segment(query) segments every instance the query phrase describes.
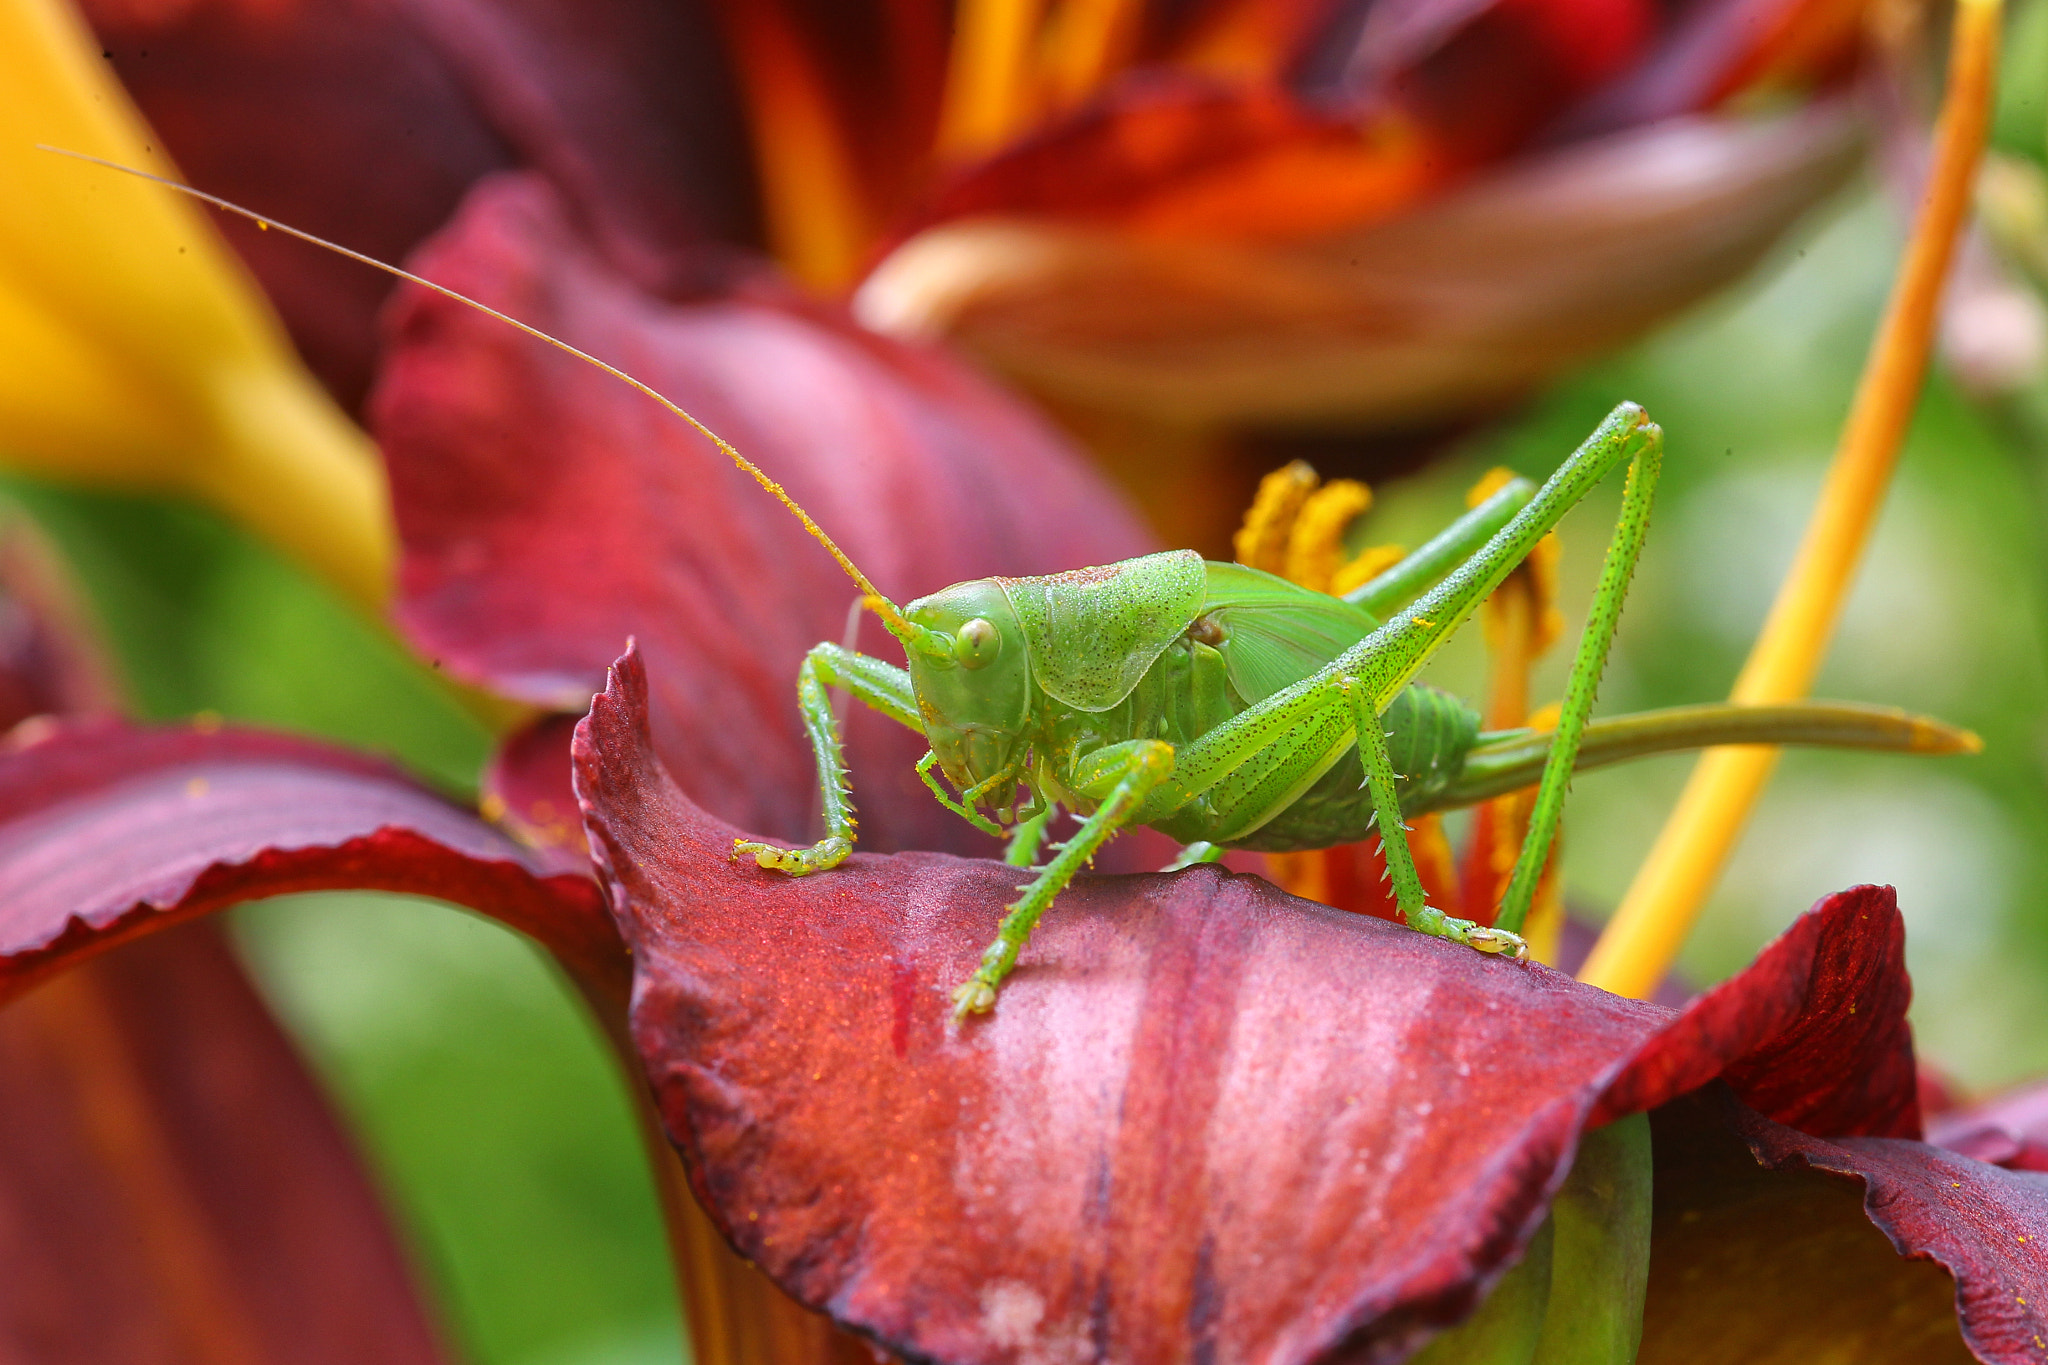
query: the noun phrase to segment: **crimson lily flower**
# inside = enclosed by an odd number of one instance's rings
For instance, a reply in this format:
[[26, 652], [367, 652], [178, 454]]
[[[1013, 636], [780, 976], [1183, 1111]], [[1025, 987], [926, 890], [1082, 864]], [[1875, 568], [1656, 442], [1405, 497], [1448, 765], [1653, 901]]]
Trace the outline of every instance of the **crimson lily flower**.
[[[848, 592], [790, 523], [705, 447], [590, 375], [434, 298], [404, 298], [369, 406], [386, 452], [405, 551], [397, 619], [418, 645], [457, 675], [545, 708], [605, 694], [576, 731], [572, 789], [567, 718], [538, 721], [506, 744], [485, 807], [524, 842], [363, 759], [295, 740], [202, 726], [148, 732], [105, 723], [46, 729], [0, 759], [0, 983], [18, 991], [98, 951], [243, 898], [318, 887], [371, 886], [438, 896], [491, 913], [548, 944], [635, 1051], [715, 1225], [795, 1297], [904, 1356], [941, 1359], [1392, 1359], [1468, 1313], [1528, 1246], [1587, 1126], [1652, 1111], [1660, 1170], [1645, 1345], [1650, 1357], [1759, 1359], [1766, 1343], [1802, 1358], [1823, 1347], [2022, 1361], [2040, 1332], [2042, 1182], [1918, 1144], [1896, 909], [1874, 888], [1832, 897], [1740, 976], [1679, 1015], [1452, 950], [1213, 871], [1078, 887], [987, 1028], [947, 1035], [941, 990], [981, 941], [1013, 873], [936, 853], [861, 855], [838, 876], [788, 884], [727, 862], [731, 832], [801, 835], [811, 787], [786, 700], [796, 653], [842, 628]], [[425, 270], [628, 365], [761, 456], [887, 585], [1111, 559], [1145, 544], [1130, 515], [1036, 421], [940, 355], [880, 340], [695, 245], [659, 290], [589, 207], [572, 208], [545, 175], [480, 182], [421, 258]], [[962, 836], [907, 780], [901, 735], [855, 736], [870, 846], [930, 848]], [[277, 1311], [247, 1337], [289, 1354], [291, 1315]], [[1857, 1181], [1880, 1231], [1919, 1260], [1900, 1260], [1856, 1209]], [[741, 1296], [734, 1262], [702, 1271]], [[709, 276], [722, 286], [709, 300], [677, 285]], [[642, 646], [604, 673], [626, 633]]]
[[[791, 883], [726, 860], [733, 830], [800, 836], [812, 785], [786, 712], [796, 652], [841, 624], [849, 593], [792, 521], [698, 439], [651, 418], [631, 395], [441, 299], [407, 296], [374, 403], [407, 542], [398, 619], [449, 668], [541, 702], [599, 681], [605, 694], [575, 730], [574, 790], [562, 781], [562, 719], [531, 726], [501, 756], [494, 790], [534, 841], [525, 847], [380, 766], [304, 742], [215, 728], [60, 728], [0, 759], [0, 948], [10, 989], [53, 974], [87, 954], [234, 901], [284, 890], [366, 885], [433, 895], [490, 912], [548, 944], [633, 1049], [712, 1224], [795, 1298], [904, 1357], [982, 1362], [1074, 1353], [1130, 1360], [1395, 1358], [1470, 1313], [1531, 1241], [1587, 1127], [1648, 1110], [1657, 1165], [1644, 1359], [1734, 1360], [1865, 1350], [1871, 1358], [2023, 1361], [2042, 1327], [2044, 1181], [1920, 1143], [1898, 918], [1887, 893], [1868, 887], [1827, 900], [1744, 973], [1679, 1013], [1579, 986], [1547, 969], [1492, 962], [1217, 871], [1086, 881], [1048, 922], [993, 1020], [948, 1034], [944, 991], [985, 937], [1015, 873], [938, 853], [863, 854], [831, 876]], [[792, 487], [890, 587], [979, 573], [982, 554], [1102, 557], [1143, 542], [1114, 498], [1006, 400], [935, 355], [875, 340], [771, 291], [681, 306], [640, 294], [579, 240], [545, 184], [527, 177], [487, 185], [424, 257], [431, 272], [632, 366], [779, 461]], [[738, 1261], [707, 1257], [691, 1270], [698, 1314], [738, 1334], [701, 1343], [706, 1359], [833, 1358], [834, 1340], [760, 1301]], [[930, 798], [889, 789], [905, 766], [877, 748], [854, 758], [868, 825], [918, 845]], [[775, 344], [771, 375], [733, 362], [732, 338]], [[643, 642], [605, 678], [595, 654], [628, 629]], [[981, 458], [1001, 440], [1037, 442], [1031, 462]], [[573, 801], [596, 863], [561, 828]], [[809, 401], [793, 409], [776, 382], [799, 372]], [[860, 484], [833, 475], [850, 450], [868, 465]]]

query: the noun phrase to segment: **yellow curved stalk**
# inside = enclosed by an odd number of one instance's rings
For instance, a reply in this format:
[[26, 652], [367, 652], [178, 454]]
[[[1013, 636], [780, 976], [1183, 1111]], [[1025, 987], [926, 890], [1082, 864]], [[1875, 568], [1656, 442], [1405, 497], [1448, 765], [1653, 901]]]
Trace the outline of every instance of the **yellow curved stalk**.
[[[1769, 616], [1730, 696], [1738, 703], [1788, 702], [1804, 697], [1819, 670], [1888, 484], [1925, 376], [1944, 278], [1967, 210], [1991, 110], [1998, 44], [2000, 0], [1958, 0], [1948, 81], [1927, 190], [1813, 518]], [[1738, 747], [1712, 750], [1702, 757], [1645, 863], [1581, 972], [1582, 981], [1638, 998], [1654, 990], [1682, 946], [1775, 764], [1776, 748]]]
[[253, 282], [201, 214], [167, 190], [36, 150], [54, 144], [174, 175], [79, 19], [58, 0], [0, 0], [0, 386], [0, 464], [56, 480], [195, 497], [247, 526], [365, 607], [380, 607], [388, 594], [395, 542], [381, 465], [369, 442], [304, 371]]

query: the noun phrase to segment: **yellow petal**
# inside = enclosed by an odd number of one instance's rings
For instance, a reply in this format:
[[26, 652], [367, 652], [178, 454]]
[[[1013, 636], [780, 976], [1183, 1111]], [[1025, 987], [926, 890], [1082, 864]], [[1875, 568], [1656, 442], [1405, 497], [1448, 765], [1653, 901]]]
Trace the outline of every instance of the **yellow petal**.
[[387, 595], [395, 544], [382, 468], [370, 443], [304, 371], [251, 279], [195, 207], [163, 188], [36, 149], [46, 143], [175, 176], [78, 17], [56, 0], [0, 0], [0, 358], [0, 463], [54, 479], [195, 497], [243, 523], [362, 604], [379, 605]]

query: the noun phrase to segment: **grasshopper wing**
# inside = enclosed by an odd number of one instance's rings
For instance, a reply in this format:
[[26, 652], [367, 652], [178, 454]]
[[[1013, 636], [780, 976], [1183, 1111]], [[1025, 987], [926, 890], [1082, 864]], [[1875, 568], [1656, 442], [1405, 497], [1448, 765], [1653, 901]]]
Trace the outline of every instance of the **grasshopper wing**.
[[1316, 672], [1379, 626], [1379, 622], [1365, 611], [1338, 598], [1304, 588], [1266, 572], [1231, 563], [1209, 562], [1206, 567], [1207, 589], [1202, 615], [1221, 629], [1224, 639], [1218, 647], [1224, 656], [1230, 683], [1245, 705], [1252, 705]]
[[1104, 712], [1123, 700], [1168, 646], [1188, 628], [1204, 605], [1205, 567], [1197, 552], [1185, 550], [1161, 553], [1050, 576], [998, 579], [1017, 615], [1029, 649], [1034, 681], [1054, 700], [1083, 712]]

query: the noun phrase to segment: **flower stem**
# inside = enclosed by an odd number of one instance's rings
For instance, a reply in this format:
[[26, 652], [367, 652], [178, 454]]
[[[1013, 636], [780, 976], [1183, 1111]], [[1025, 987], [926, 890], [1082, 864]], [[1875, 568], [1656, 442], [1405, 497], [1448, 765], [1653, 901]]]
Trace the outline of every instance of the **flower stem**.
[[[1947, 90], [1936, 131], [1934, 165], [1896, 283], [1864, 370], [1817, 508], [1764, 627], [1730, 695], [1736, 703], [1785, 703], [1805, 696], [1822, 663], [1865, 544], [1877, 517], [1927, 368], [1944, 278], [1968, 208], [1991, 109], [1998, 43], [2000, 0], [1959, 0], [1955, 16]], [[1700, 759], [1672, 815], [1580, 975], [1583, 981], [1638, 998], [1654, 990], [1685, 940], [1775, 764], [1775, 747], [1714, 749]]]

